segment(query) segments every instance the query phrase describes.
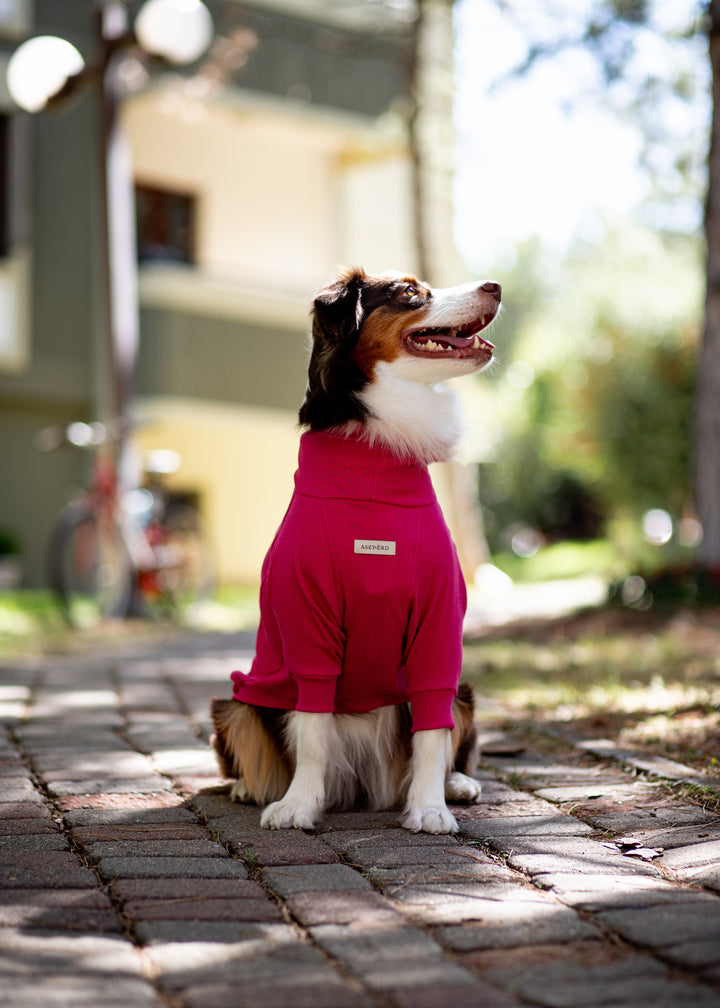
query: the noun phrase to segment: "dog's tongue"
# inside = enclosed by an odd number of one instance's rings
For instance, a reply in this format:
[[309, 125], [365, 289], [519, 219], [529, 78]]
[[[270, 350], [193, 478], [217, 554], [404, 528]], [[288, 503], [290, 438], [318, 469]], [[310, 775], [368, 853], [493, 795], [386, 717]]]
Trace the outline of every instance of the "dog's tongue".
[[435, 338], [456, 348], [465, 348], [471, 345], [477, 335], [480, 342], [493, 349], [495, 346], [475, 332], [471, 332], [463, 336], [456, 333], [444, 333]]

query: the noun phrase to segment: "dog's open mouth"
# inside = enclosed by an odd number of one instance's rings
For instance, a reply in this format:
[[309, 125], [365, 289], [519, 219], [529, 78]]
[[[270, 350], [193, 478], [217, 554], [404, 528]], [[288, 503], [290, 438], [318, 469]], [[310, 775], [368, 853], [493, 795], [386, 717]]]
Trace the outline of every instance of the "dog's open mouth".
[[431, 355], [459, 357], [491, 357], [494, 345], [480, 337], [479, 333], [491, 323], [496, 313], [491, 312], [459, 328], [448, 328], [435, 327], [411, 331], [404, 336], [404, 342], [408, 351], [413, 354], [423, 356]]

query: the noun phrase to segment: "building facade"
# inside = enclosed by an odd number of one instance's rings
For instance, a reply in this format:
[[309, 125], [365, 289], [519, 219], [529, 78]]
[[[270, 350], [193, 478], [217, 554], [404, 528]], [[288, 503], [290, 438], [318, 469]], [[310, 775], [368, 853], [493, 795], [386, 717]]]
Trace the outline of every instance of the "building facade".
[[[132, 393], [136, 453], [170, 448], [180, 456], [180, 468], [166, 477], [170, 489], [196, 501], [214, 540], [221, 581], [252, 584], [289, 499], [298, 439], [296, 416], [305, 387], [309, 309], [313, 293], [342, 264], [413, 270], [419, 268], [412, 151], [408, 140], [415, 20], [415, 4], [330, 0], [209, 0], [216, 36], [208, 53], [183, 72], [151, 65], [130, 49], [121, 70], [121, 125], [128, 142], [136, 197], [140, 337]], [[97, 412], [98, 373], [107, 366], [97, 340], [103, 312], [97, 293], [103, 239], [98, 188], [96, 107], [87, 93], [59, 109], [32, 116], [19, 113], [2, 93], [5, 213], [0, 280], [0, 525], [21, 540], [26, 585], [43, 584], [45, 546], [55, 513], [84, 479], [88, 459], [70, 446], [42, 455], [34, 448], [36, 431], [49, 425], [92, 419]], [[0, 30], [5, 57], [28, 35], [59, 34], [91, 57], [93, 0], [18, 0], [2, 7]], [[141, 4], [127, 3], [130, 21]]]

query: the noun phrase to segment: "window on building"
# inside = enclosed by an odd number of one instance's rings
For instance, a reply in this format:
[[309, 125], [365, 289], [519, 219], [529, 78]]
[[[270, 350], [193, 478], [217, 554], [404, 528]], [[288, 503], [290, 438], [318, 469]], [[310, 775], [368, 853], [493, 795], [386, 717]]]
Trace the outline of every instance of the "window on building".
[[196, 263], [196, 237], [197, 197], [193, 194], [139, 184], [135, 187], [137, 222], [138, 262], [172, 262], [192, 264]]

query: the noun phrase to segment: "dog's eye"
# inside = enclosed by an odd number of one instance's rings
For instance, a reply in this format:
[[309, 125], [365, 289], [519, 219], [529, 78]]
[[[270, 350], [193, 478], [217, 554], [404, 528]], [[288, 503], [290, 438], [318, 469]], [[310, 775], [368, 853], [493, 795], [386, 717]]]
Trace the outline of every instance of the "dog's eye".
[[409, 284], [405, 286], [404, 293], [409, 297], [413, 297], [417, 295], [418, 292], [416, 286]]

